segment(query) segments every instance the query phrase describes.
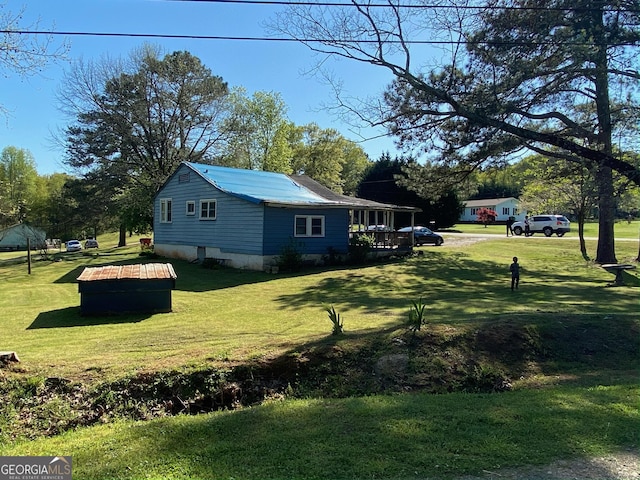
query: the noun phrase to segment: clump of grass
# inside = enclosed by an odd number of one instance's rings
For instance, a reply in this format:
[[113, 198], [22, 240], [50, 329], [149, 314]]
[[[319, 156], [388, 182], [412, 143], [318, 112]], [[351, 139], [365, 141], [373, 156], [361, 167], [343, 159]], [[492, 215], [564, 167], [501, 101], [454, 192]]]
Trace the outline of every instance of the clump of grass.
[[417, 301], [412, 301], [412, 305], [409, 311], [408, 326], [409, 330], [413, 332], [419, 331], [426, 320], [425, 317], [426, 304], [423, 302], [422, 297]]
[[333, 325], [332, 330], [332, 335], [339, 335], [343, 333], [343, 322], [339, 314], [338, 314], [333, 306], [325, 306], [325, 310], [327, 313], [329, 318]]

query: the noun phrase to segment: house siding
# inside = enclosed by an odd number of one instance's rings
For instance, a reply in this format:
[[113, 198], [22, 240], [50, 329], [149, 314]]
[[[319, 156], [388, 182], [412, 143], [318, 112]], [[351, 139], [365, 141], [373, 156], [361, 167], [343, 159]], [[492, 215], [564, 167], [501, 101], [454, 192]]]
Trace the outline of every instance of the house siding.
[[[347, 209], [334, 209], [284, 208], [266, 207], [265, 212], [264, 255], [278, 255], [282, 253], [282, 248], [293, 241], [300, 248], [300, 253], [309, 255], [320, 254], [327, 254], [330, 247], [340, 253], [346, 253], [348, 249], [349, 213]], [[294, 224], [296, 215], [315, 216], [325, 216], [324, 228], [324, 237], [294, 237]]]
[[0, 250], [24, 250], [27, 246], [27, 237], [30, 241], [30, 245], [32, 249], [37, 249], [42, 248], [45, 244], [45, 239], [46, 235], [44, 231], [38, 228], [22, 224], [18, 224], [1, 231], [0, 232]]
[[[292, 181], [282, 174], [243, 171], [221, 167], [208, 168], [204, 165], [184, 163], [167, 180], [154, 199], [154, 249], [159, 255], [188, 260], [203, 260], [209, 256], [235, 268], [262, 269], [272, 271], [285, 247], [293, 243], [306, 261], [320, 262], [331, 250], [339, 254], [348, 254], [350, 223], [349, 208], [367, 209], [367, 201], [341, 196], [329, 198]], [[295, 237], [296, 216], [323, 216], [323, 234], [315, 236]], [[200, 220], [200, 202], [205, 200], [216, 204], [207, 206], [206, 213], [213, 218]], [[391, 208], [374, 202], [370, 207], [376, 210], [380, 207]], [[171, 199], [171, 214], [169, 220], [168, 205]], [[318, 233], [314, 222], [314, 233]]]
[[[166, 245], [184, 245], [196, 247], [216, 247], [222, 252], [227, 252], [256, 255], [262, 255], [262, 236], [264, 228], [264, 207], [227, 194], [216, 188], [187, 167], [182, 166], [158, 194], [154, 203], [154, 243]], [[215, 220], [199, 220], [200, 200], [213, 200], [217, 202]], [[160, 223], [160, 199], [172, 198], [172, 223]], [[187, 202], [195, 202], [195, 214], [187, 215]], [[189, 181], [183, 181], [188, 174]]]

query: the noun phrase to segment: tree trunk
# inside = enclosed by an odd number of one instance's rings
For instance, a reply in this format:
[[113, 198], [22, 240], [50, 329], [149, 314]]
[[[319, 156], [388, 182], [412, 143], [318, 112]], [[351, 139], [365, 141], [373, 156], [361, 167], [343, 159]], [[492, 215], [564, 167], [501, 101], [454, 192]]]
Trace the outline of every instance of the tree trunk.
[[597, 179], [599, 198], [599, 224], [597, 252], [595, 262], [601, 264], [618, 263], [615, 255], [614, 234], [615, 208], [615, 201], [613, 195], [613, 189], [612, 170], [608, 167], [600, 167], [597, 172]]
[[578, 216], [578, 228], [579, 240], [580, 250], [582, 255], [585, 260], [589, 260], [588, 252], [587, 251], [586, 244], [584, 236], [584, 231], [585, 217], [582, 210]]
[[[598, 47], [593, 59], [595, 67], [594, 71], [595, 101], [598, 120], [598, 142], [602, 151], [608, 155], [612, 155], [613, 151], [612, 142], [612, 128], [610, 106], [608, 71], [607, 44], [604, 24], [602, 7], [593, 9], [594, 29], [593, 33], [595, 42]], [[599, 205], [599, 231], [596, 262], [601, 264], [612, 263], [617, 263], [615, 254], [614, 235], [615, 206], [612, 169], [600, 163], [597, 168], [596, 179], [598, 187]]]
[[121, 224], [119, 230], [119, 241], [118, 246], [121, 247], [126, 246], [126, 228], [124, 224]]

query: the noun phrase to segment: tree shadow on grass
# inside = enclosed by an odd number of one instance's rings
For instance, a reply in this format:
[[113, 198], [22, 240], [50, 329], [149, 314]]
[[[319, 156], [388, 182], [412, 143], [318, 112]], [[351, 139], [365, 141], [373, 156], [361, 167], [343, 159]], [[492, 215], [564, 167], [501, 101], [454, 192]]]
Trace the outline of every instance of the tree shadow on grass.
[[595, 270], [593, 276], [578, 272], [569, 272], [527, 268], [521, 276], [520, 287], [515, 293], [510, 290], [510, 275], [507, 264], [497, 262], [472, 260], [466, 253], [452, 253], [430, 252], [428, 256], [408, 259], [400, 265], [400, 270], [391, 264], [369, 265], [330, 277], [325, 275], [312, 285], [304, 286], [296, 291], [284, 293], [274, 299], [285, 309], [297, 309], [312, 305], [335, 304], [336, 308], [352, 310], [366, 308], [366, 313], [381, 314], [387, 311], [410, 307], [411, 301], [422, 298], [427, 307], [429, 318], [445, 319], [468, 318], [471, 310], [501, 313], [512, 311], [515, 307], [519, 312], [522, 306], [538, 306], [538, 310], [558, 311], [558, 301], [572, 305], [592, 305], [592, 312], [615, 312], [632, 311], [636, 308], [633, 296], [618, 295], [636, 286], [632, 274], [625, 278], [626, 285], [614, 291], [608, 288], [599, 271]]
[[151, 314], [102, 315], [88, 316], [81, 315], [80, 307], [76, 306], [40, 313], [27, 329], [60, 328], [114, 324], [129, 323], [137, 323], [149, 318]]
[[[352, 398], [339, 401], [316, 400], [297, 403], [274, 402], [264, 406], [221, 415], [175, 418], [118, 427], [118, 436], [110, 435], [111, 449], [76, 451], [81, 476], [95, 478], [138, 478], [173, 469], [190, 478], [289, 478], [306, 479], [331, 478], [453, 478], [461, 474], [480, 474], [484, 470], [533, 464], [546, 464], [556, 460], [599, 451], [615, 451], [627, 448], [634, 442], [634, 432], [638, 427], [638, 417], [629, 409], [610, 409], [630, 389], [617, 387], [611, 390], [557, 390], [497, 395], [399, 395], [390, 397]], [[606, 471], [594, 470], [609, 479]]]
[[[173, 267], [177, 276], [175, 289], [181, 291], [202, 292], [211, 291], [243, 285], [271, 281], [282, 276], [275, 277], [269, 273], [229, 268], [207, 269], [198, 264], [180, 260], [165, 258], [139, 257], [110, 261], [102, 255], [91, 258], [87, 256], [81, 259], [87, 263], [74, 266], [53, 282], [57, 284], [75, 284], [85, 268], [93, 268], [105, 266], [116, 266], [155, 263], [170, 263]], [[316, 269], [312, 272], [305, 272], [304, 274], [316, 273]]]

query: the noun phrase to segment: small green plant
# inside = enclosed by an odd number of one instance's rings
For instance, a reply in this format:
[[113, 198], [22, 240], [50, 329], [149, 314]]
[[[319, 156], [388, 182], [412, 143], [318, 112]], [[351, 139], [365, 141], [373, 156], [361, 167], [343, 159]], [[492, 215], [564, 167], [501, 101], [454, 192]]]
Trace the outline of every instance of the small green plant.
[[297, 272], [301, 269], [303, 261], [301, 250], [303, 249], [303, 244], [297, 242], [290, 238], [290, 242], [282, 248], [280, 255], [276, 260], [277, 265], [281, 271]]
[[338, 314], [333, 306], [328, 306], [324, 308], [327, 313], [329, 318], [333, 325], [332, 331], [332, 335], [339, 335], [343, 333], [343, 322], [340, 317], [340, 314]]
[[417, 301], [412, 301], [412, 305], [409, 312], [409, 316], [408, 325], [409, 329], [413, 332], [419, 331], [425, 322], [425, 315], [426, 305], [427, 304], [423, 303], [422, 297]]
[[354, 235], [350, 240], [348, 249], [350, 261], [355, 264], [364, 264], [366, 261], [372, 249], [375, 242], [373, 235], [366, 234], [364, 235]]

